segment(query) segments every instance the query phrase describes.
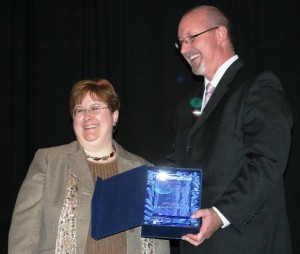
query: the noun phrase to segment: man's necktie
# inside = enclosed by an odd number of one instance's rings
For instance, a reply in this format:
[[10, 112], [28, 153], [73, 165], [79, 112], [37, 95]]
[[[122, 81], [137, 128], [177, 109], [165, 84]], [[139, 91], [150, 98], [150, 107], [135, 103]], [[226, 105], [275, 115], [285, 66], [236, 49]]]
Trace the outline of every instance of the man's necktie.
[[208, 83], [206, 87], [206, 93], [205, 91], [204, 101], [202, 107], [202, 112], [207, 103], [213, 93], [215, 88], [212, 84]]

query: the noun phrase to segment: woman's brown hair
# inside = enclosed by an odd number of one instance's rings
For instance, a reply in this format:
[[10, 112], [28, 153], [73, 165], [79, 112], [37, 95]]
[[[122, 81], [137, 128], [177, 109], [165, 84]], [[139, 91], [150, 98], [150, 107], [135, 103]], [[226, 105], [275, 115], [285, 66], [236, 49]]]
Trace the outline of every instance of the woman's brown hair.
[[101, 101], [105, 102], [111, 111], [112, 112], [119, 111], [120, 107], [120, 102], [117, 94], [114, 89], [112, 85], [108, 80], [104, 79], [99, 79], [93, 80], [88, 79], [82, 80], [77, 82], [73, 87], [71, 91], [70, 99], [69, 103], [69, 107], [71, 115], [73, 115], [73, 111], [76, 105], [81, 103], [84, 97], [89, 93], [92, 99]]

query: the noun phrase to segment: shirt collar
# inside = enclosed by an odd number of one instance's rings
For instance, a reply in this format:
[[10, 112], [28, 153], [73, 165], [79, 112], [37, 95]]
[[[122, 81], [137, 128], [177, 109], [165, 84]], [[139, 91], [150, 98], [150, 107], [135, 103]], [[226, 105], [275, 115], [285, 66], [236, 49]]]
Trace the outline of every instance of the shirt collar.
[[234, 55], [226, 61], [219, 67], [214, 76], [212, 80], [210, 82], [209, 80], [205, 78], [204, 82], [206, 88], [207, 83], [211, 83], [215, 88], [217, 86], [220, 80], [226, 71], [234, 61], [235, 61], [239, 58], [238, 55]]

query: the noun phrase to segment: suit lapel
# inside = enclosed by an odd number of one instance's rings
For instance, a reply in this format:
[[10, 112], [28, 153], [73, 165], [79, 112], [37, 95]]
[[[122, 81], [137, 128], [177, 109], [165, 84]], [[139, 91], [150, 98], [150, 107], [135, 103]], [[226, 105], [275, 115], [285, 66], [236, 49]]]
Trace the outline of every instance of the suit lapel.
[[74, 172], [82, 186], [88, 190], [93, 192], [94, 187], [94, 183], [93, 178], [88, 165], [83, 149], [81, 149], [79, 143], [76, 142], [77, 144], [76, 148], [74, 152], [70, 153], [68, 160], [70, 167]]
[[203, 111], [201, 115], [197, 120], [191, 129], [189, 133], [189, 137], [191, 137], [196, 130], [204, 123], [209, 116], [214, 110], [226, 92], [229, 90], [231, 81], [234, 79], [239, 69], [243, 66], [243, 62], [242, 61], [238, 59], [228, 68], [221, 79], [208, 103]]

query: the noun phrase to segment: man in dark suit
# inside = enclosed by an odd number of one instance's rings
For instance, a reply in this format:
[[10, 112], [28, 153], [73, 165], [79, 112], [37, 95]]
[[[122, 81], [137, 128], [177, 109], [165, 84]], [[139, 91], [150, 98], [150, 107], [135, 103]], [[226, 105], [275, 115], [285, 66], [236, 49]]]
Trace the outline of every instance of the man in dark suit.
[[[203, 168], [203, 185], [202, 208], [191, 216], [197, 218], [201, 217], [202, 223], [198, 234], [189, 234], [181, 238], [180, 249], [182, 254], [202, 253], [209, 254], [227, 253], [234, 254], [281, 254], [291, 253], [291, 248], [288, 221], [286, 213], [283, 175], [287, 164], [291, 138], [292, 116], [290, 108], [280, 82], [272, 72], [257, 72], [247, 68], [235, 53], [231, 39], [229, 21], [219, 9], [211, 6], [201, 6], [188, 11], [181, 19], [178, 30], [179, 39], [177, 46], [183, 56], [190, 65], [194, 74], [204, 76], [204, 91], [198, 91], [179, 106], [175, 121], [175, 127], [176, 135], [174, 149], [175, 165], [181, 167]], [[195, 98], [203, 95], [202, 108], [194, 104]]]

